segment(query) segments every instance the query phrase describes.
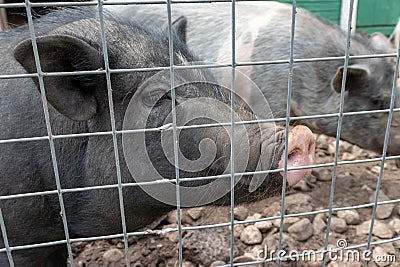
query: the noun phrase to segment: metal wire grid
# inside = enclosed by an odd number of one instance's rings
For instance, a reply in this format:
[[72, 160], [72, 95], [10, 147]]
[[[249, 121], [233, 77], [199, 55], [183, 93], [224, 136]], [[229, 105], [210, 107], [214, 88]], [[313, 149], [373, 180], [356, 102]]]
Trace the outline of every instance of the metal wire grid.
[[[25, 7], [27, 12], [29, 29], [32, 40], [37, 73], [33, 74], [0, 75], [0, 79], [4, 79], [34, 77], [38, 77], [48, 136], [0, 140], [0, 144], [44, 140], [48, 140], [50, 144], [51, 154], [57, 189], [49, 191], [0, 196], [0, 200], [43, 195], [58, 195], [61, 210], [65, 236], [65, 240], [11, 247], [8, 243], [6, 227], [0, 208], [0, 224], [5, 246], [0, 252], [6, 252], [10, 266], [14, 266], [12, 255], [12, 251], [55, 245], [66, 244], [68, 251], [71, 266], [74, 266], [71, 250], [71, 242], [90, 241], [115, 238], [123, 238], [124, 242], [126, 266], [130, 266], [127, 237], [149, 234], [163, 234], [168, 232], [179, 231], [179, 262], [182, 267], [182, 230], [198, 230], [208, 228], [231, 226], [230, 264], [225, 266], [244, 266], [258, 263], [276, 261], [279, 267], [282, 260], [291, 256], [280, 256], [260, 261], [233, 264], [233, 250], [234, 246], [233, 225], [280, 219], [279, 246], [278, 250], [282, 249], [282, 226], [284, 218], [305, 216], [329, 212], [324, 249], [313, 252], [324, 255], [323, 265], [326, 265], [326, 253], [343, 249], [328, 249], [328, 240], [332, 213], [341, 210], [346, 210], [373, 207], [372, 219], [367, 243], [347, 247], [346, 250], [366, 247], [368, 251], [371, 246], [400, 240], [400, 237], [375, 242], [371, 242], [372, 234], [377, 206], [393, 203], [400, 203], [400, 199], [385, 201], [378, 201], [385, 161], [391, 159], [399, 159], [400, 156], [386, 156], [387, 146], [392, 118], [394, 112], [400, 112], [400, 108], [394, 108], [396, 96], [396, 78], [399, 71], [399, 63], [400, 47], [396, 54], [386, 54], [353, 56], [349, 56], [350, 38], [350, 26], [348, 26], [345, 56], [298, 59], [294, 59], [293, 50], [295, 43], [294, 31], [296, 18], [296, 0], [292, 4], [292, 22], [290, 48], [290, 55], [288, 60], [282, 60], [251, 62], [236, 62], [235, 55], [235, 0], [232, 1], [232, 64], [213, 64], [197, 66], [175, 66], [173, 60], [173, 48], [171, 11], [173, 3], [197, 3], [205, 2], [201, 0], [175, 1], [171, 0], [163, 1], [147, 1], [111, 2], [72, 2], [32, 3], [26, 0], [24, 4], [0, 4], [0, 8]], [[288, 92], [286, 117], [268, 120], [248, 121], [236, 123], [234, 119], [234, 103], [232, 98], [231, 122], [217, 125], [227, 126], [254, 123], [286, 121], [286, 134], [285, 143], [288, 147], [289, 120], [315, 119], [330, 117], [338, 117], [338, 124], [334, 162], [309, 166], [291, 168], [287, 167], [288, 153], [285, 153], [285, 163], [283, 169], [240, 173], [234, 173], [234, 167], [232, 163], [230, 174], [213, 176], [190, 178], [179, 177], [179, 167], [177, 153], [177, 129], [212, 127], [218, 126], [213, 124], [182, 126], [176, 126], [174, 78], [174, 69], [232, 67], [232, 97], [235, 90], [234, 69], [239, 66], [246, 66], [270, 64], [287, 64], [289, 62]], [[224, 179], [230, 177], [232, 185], [234, 177], [249, 174], [264, 174], [284, 171], [284, 185], [287, 171], [311, 168], [329, 167], [333, 167], [329, 209], [293, 214], [284, 215], [285, 191], [285, 186], [282, 186], [281, 215], [261, 219], [242, 221], [234, 221], [233, 213], [234, 193], [231, 191], [231, 219], [230, 223], [224, 223], [191, 227], [182, 227], [180, 217], [180, 206], [179, 183], [185, 181], [192, 181], [208, 179]], [[96, 4], [98, 8], [102, 39], [102, 47], [104, 52], [105, 70], [70, 72], [60, 72], [46, 73], [41, 70], [38, 52], [35, 37], [31, 12], [31, 7], [56, 6], [87, 6]], [[107, 46], [104, 28], [103, 5], [150, 4], [167, 4], [169, 43], [170, 67], [127, 69], [110, 69], [108, 63]], [[104, 132], [58, 135], [53, 135], [51, 131], [48, 108], [45, 96], [43, 77], [48, 76], [70, 76], [84, 74], [106, 74], [108, 96], [112, 130]], [[173, 109], [173, 123], [158, 128], [116, 131], [110, 76], [113, 73], [121, 73], [143, 71], [165, 70], [170, 69], [171, 78], [171, 93]], [[57, 158], [54, 148], [54, 140], [59, 139], [102, 135], [112, 135], [118, 183], [110, 185], [63, 189], [60, 184], [57, 163]], [[116, 138], [118, 134], [126, 133], [160, 131], [169, 131], [173, 130], [174, 146], [174, 154], [176, 179], [167, 179], [162, 181], [133, 183], [122, 183]], [[338, 113], [325, 114], [297, 117], [290, 117], [290, 99], [292, 87], [293, 64], [301, 62], [344, 60], [344, 75], [342, 81], [340, 106]], [[345, 82], [349, 59], [391, 57], [396, 56], [395, 78], [392, 89], [390, 109], [375, 111], [343, 112]], [[112, 235], [73, 239], [69, 237], [67, 215], [64, 207], [62, 194], [69, 192], [80, 192], [101, 189], [118, 188], [119, 200], [123, 233]], [[178, 216], [178, 228], [127, 233], [123, 204], [122, 187], [157, 184], [175, 181]], [[341, 124], [343, 117], [364, 114], [383, 113], [389, 113], [387, 124], [382, 157], [370, 159], [349, 161], [338, 161], [338, 151], [341, 129]], [[372, 162], [381, 161], [381, 167], [377, 183], [374, 203], [336, 208], [332, 207], [337, 167], [341, 165]], [[350, 0], [349, 25], [351, 25], [354, 0]], [[231, 140], [231, 159], [234, 155], [234, 140]], [[235, 127], [231, 127], [231, 133], [233, 137]], [[229, 2], [213, 0], [208, 2]], [[298, 256], [307, 256], [303, 253]]]

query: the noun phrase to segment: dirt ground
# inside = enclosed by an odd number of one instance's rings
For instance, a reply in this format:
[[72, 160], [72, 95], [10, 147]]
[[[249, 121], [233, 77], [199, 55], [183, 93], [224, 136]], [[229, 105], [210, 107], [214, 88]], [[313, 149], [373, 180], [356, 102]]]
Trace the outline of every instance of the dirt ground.
[[[184, 230], [182, 244], [183, 266], [218, 266], [229, 263], [230, 243], [230, 235], [229, 226], [196, 230]], [[371, 163], [341, 165], [337, 169], [337, 177], [334, 190], [333, 207], [345, 207], [372, 203], [377, 184], [380, 162], [369, 162]], [[129, 238], [129, 253], [131, 266], [179, 266], [178, 241], [178, 232], [170, 232], [164, 235], [150, 235]], [[327, 209], [329, 205], [329, 199], [331, 188], [332, 167], [317, 169], [295, 188], [286, 193], [285, 215]], [[282, 242], [284, 250], [320, 250], [324, 247], [326, 232], [324, 227], [327, 212], [317, 215], [309, 215], [296, 219], [285, 219]], [[250, 229], [254, 229], [254, 223], [235, 226], [234, 262], [238, 263], [255, 261], [259, 252], [267, 245], [269, 249], [277, 248], [279, 229], [279, 219], [257, 228], [261, 230], [252, 236]], [[104, 240], [87, 243], [75, 243], [73, 247], [75, 266], [125, 266], [124, 248], [122, 240]], [[337, 240], [345, 240], [348, 247], [367, 243], [368, 235], [361, 230], [362, 226], [368, 230], [372, 212], [371, 206], [357, 209], [358, 219], [342, 226], [343, 220], [338, 217], [338, 213], [334, 211], [329, 238], [329, 248], [337, 248]], [[377, 228], [372, 237], [373, 241], [400, 237], [400, 202], [380, 206], [378, 210], [379, 216]], [[229, 207], [206, 207], [182, 211], [182, 226], [190, 226], [208, 225], [216, 223], [229, 222]], [[237, 207], [234, 215], [237, 220], [261, 219], [280, 214], [281, 196]], [[386, 161], [381, 187], [379, 200], [394, 200], [400, 198], [400, 170], [395, 161]], [[371, 247], [373, 254], [381, 254], [390, 257], [390, 262], [373, 262], [378, 259], [373, 257], [367, 266], [400, 266], [400, 239], [385, 244]], [[345, 142], [341, 142], [339, 153], [339, 160], [354, 160], [378, 157], [378, 155], [358, 148]], [[320, 135], [317, 139], [317, 163], [333, 162], [334, 139]], [[159, 230], [177, 227], [176, 212], [173, 212], [152, 226]], [[300, 234], [306, 233], [311, 224], [312, 232], [306, 240], [301, 240], [289, 226], [304, 218], [304, 229], [300, 229]], [[301, 259], [297, 261], [285, 261], [282, 266], [322, 266], [320, 261], [309, 261]], [[332, 260], [328, 266], [361, 266], [360, 261], [346, 261]], [[254, 264], [245, 266], [275, 266], [276, 262], [275, 263]], [[364, 247], [358, 251], [365, 251]]]

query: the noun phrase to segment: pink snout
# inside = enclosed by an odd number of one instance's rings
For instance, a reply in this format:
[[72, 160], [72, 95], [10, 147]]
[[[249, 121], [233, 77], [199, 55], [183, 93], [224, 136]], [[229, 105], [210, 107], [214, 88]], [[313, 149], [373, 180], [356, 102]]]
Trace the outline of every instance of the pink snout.
[[[287, 165], [288, 169], [291, 168], [296, 167], [313, 165], [315, 160], [315, 140], [312, 132], [309, 128], [305, 126], [300, 125], [295, 127], [289, 132], [288, 149], [288, 161]], [[309, 169], [302, 169], [300, 170], [288, 170], [286, 178], [288, 186], [293, 186], [312, 171]], [[285, 150], [282, 154], [281, 159], [279, 163], [279, 168], [284, 168], [285, 156]], [[279, 173], [283, 176], [284, 172]]]

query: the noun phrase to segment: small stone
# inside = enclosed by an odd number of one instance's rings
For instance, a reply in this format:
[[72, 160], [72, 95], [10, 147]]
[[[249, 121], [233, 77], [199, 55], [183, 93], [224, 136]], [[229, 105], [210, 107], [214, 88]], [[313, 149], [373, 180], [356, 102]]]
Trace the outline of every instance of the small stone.
[[[216, 228], [207, 228], [200, 231], [190, 231], [183, 237], [182, 244], [182, 248], [184, 249], [185, 253], [184, 259], [191, 262], [195, 263], [199, 266], [201, 265], [206, 266], [210, 266], [214, 262], [220, 260], [224, 260], [229, 259], [230, 253], [230, 231], [228, 227], [218, 227]], [[235, 242], [234, 250], [233, 252], [235, 257], [241, 255], [238, 249]], [[171, 254], [176, 255], [172, 249]], [[156, 254], [152, 254], [153, 256], [157, 256]]]
[[379, 205], [376, 210], [376, 218], [381, 219], [385, 219], [390, 217], [392, 213], [394, 208], [394, 204], [390, 203], [390, 204]]
[[102, 257], [103, 262], [108, 264], [104, 266], [111, 265], [115, 265], [115, 263], [123, 259], [124, 255], [124, 254], [121, 250], [114, 248], [108, 249], [110, 250], [105, 251]]
[[320, 158], [326, 157], [327, 153], [324, 153], [326, 152], [319, 150], [318, 147], [315, 153], [316, 153], [315, 157], [316, 156], [315, 158], [319, 159]]
[[[394, 204], [390, 203], [391, 204], [378, 205], [377, 209], [376, 210], [376, 218], [381, 219], [385, 219], [390, 217], [392, 213], [395, 206]], [[390, 200], [390, 198], [386, 196], [383, 192], [379, 192], [378, 201], [386, 201]], [[375, 191], [372, 196], [369, 198], [370, 202], [374, 202], [375, 200]]]
[[370, 171], [375, 174], [379, 174], [380, 172], [381, 167], [379, 166], [373, 166]]
[[392, 255], [396, 254], [396, 250], [393, 245], [392, 243], [385, 243], [378, 245], [383, 248], [388, 254], [392, 254]]
[[353, 175], [351, 173], [346, 171], [347, 172], [342, 173], [338, 172], [336, 177], [338, 178], [336, 179], [349, 178]]
[[[284, 218], [283, 226], [283, 230], [287, 232], [288, 228], [295, 223], [296, 223], [301, 220], [300, 219], [299, 217], [286, 217], [288, 218]], [[272, 223], [275, 227], [280, 228], [280, 221], [279, 219], [277, 220], [273, 220]]]
[[389, 222], [389, 226], [395, 233], [400, 234], [400, 219], [396, 218], [394, 219], [393, 219]]
[[388, 266], [392, 263], [389, 261], [383, 261], [383, 259], [387, 259], [389, 258], [389, 254], [381, 247], [380, 246], [376, 246], [373, 250], [372, 252], [372, 256], [376, 265], [380, 267]]
[[353, 145], [352, 147], [351, 154], [356, 158], [360, 157], [361, 155], [362, 157], [363, 151], [363, 150], [357, 146]]
[[326, 145], [329, 141], [330, 138], [328, 136], [321, 134], [320, 136], [319, 134], [317, 138], [316, 136], [316, 141], [319, 145], [323, 147], [324, 145], [326, 148]]
[[362, 185], [361, 189], [362, 191], [366, 191], [370, 193], [374, 192], [374, 190], [367, 185], [363, 184], [365, 185]]
[[204, 210], [204, 207], [199, 207], [197, 208], [192, 208], [187, 210], [187, 214], [194, 220], [198, 220], [201, 216]]
[[244, 243], [248, 245], [252, 245], [261, 243], [262, 241], [262, 235], [259, 229], [257, 229], [254, 225], [250, 225], [246, 227], [245, 227], [240, 236], [240, 240]]
[[253, 259], [258, 260], [264, 251], [264, 247], [261, 245], [256, 245], [250, 248], [252, 249], [250, 251], [245, 253], [244, 255], [248, 255], [250, 254], [252, 258], [255, 258]]
[[234, 225], [234, 237], [239, 238], [241, 234], [245, 227], [243, 224], [236, 224], [238, 225]]
[[211, 263], [210, 267], [216, 267], [221, 266], [227, 264], [223, 261], [213, 261], [215, 262]]
[[398, 204], [396, 208], [397, 215], [399, 215], [400, 217], [400, 204]]
[[[327, 214], [325, 212], [323, 213], [319, 213], [315, 215], [315, 217], [319, 217], [320, 218], [326, 223], [327, 218]], [[321, 207], [317, 208], [317, 210], [321, 210], [325, 208], [324, 207]]]
[[400, 240], [395, 240], [394, 242], [393, 240], [393, 245], [396, 249], [400, 250]]
[[116, 247], [120, 249], [124, 249], [124, 247], [125, 247], [123, 242], [118, 242], [116, 246]]
[[277, 201], [267, 206], [263, 211], [264, 216], [267, 217], [271, 217], [276, 215], [276, 211], [279, 210], [280, 210], [281, 204], [282, 203]]
[[239, 206], [234, 208], [234, 218], [237, 220], [242, 221], [246, 219], [248, 215], [248, 209], [246, 207], [242, 206]]
[[178, 211], [174, 210], [170, 212], [169, 212], [167, 216], [166, 221], [171, 224], [176, 224], [178, 223], [177, 216], [177, 212]]
[[[375, 220], [372, 234], [377, 237], [385, 239], [392, 238], [394, 233], [393, 232], [390, 228], [383, 223]], [[370, 228], [371, 220], [364, 222], [360, 225], [356, 227], [356, 234], [360, 236], [361, 235], [368, 235], [370, 230]]]
[[188, 261], [183, 261], [182, 263], [182, 267], [195, 267], [197, 266], [193, 263]]
[[334, 155], [335, 153], [335, 149], [336, 147], [335, 142], [331, 142], [333, 143], [329, 143], [328, 146], [327, 150], [330, 155]]
[[374, 226], [374, 230], [373, 228], [372, 234], [380, 238], [392, 238], [393, 236], [393, 231], [389, 228], [383, 223], [379, 223], [375, 225]]
[[342, 156], [342, 160], [347, 161], [355, 160], [356, 158], [354, 155], [347, 152], [344, 152]]
[[248, 221], [261, 219], [262, 217], [263, 216], [259, 213], [255, 213], [252, 215], [247, 216], [245, 220]]
[[317, 183], [317, 178], [315, 176], [311, 175], [310, 175], [305, 179], [307, 180], [305, 180], [308, 187], [313, 188], [314, 188], [316, 181]]
[[255, 259], [250, 255], [249, 255], [246, 253], [245, 255], [239, 256], [233, 259], [234, 263], [245, 263], [254, 261], [257, 259]]
[[384, 168], [385, 170], [389, 169], [389, 165], [386, 161], [384, 164]]
[[337, 216], [340, 218], [344, 219], [348, 225], [356, 225], [360, 223], [360, 216], [357, 210], [341, 210], [337, 212]]
[[169, 238], [167, 239], [174, 243], [178, 243], [179, 239], [179, 235], [178, 231], [173, 231], [175, 232], [170, 232], [165, 234], [165, 237]]
[[331, 175], [331, 171], [328, 169], [315, 169], [310, 173], [314, 176], [315, 176], [318, 181], [331, 181], [332, 177]]
[[[179, 240], [179, 236], [178, 231], [172, 231], [170, 232], [166, 232], [164, 235], [167, 239], [174, 243], [177, 243]], [[174, 224], [165, 225], [163, 226], [163, 230], [168, 229], [178, 228], [178, 225], [174, 223]]]
[[286, 195], [285, 205], [285, 209], [287, 214], [309, 212], [313, 210], [312, 203], [312, 197], [307, 194], [303, 193], [297, 193], [287, 196]]
[[382, 155], [375, 152], [369, 151], [365, 151], [365, 150], [362, 152], [370, 158], [376, 158], [380, 156]]
[[307, 184], [305, 180], [301, 180], [295, 185], [294, 185], [293, 189], [299, 191], [305, 192], [309, 192], [311, 190], [309, 186]]
[[[267, 253], [268, 253], [272, 250], [276, 250], [278, 249], [279, 241], [279, 234], [278, 232], [273, 234], [268, 234], [267, 237], [265, 237], [261, 245], [264, 250], [266, 246], [267, 250], [268, 249]], [[283, 249], [287, 250], [293, 246], [291, 246], [293, 241], [293, 240], [288, 234], [284, 233], [282, 233], [282, 238], [281, 243], [282, 249]], [[271, 255], [267, 255], [268, 257]], [[266, 254], [262, 255], [265, 256], [265, 255]]]
[[262, 232], [265, 232], [271, 229], [273, 226], [271, 221], [259, 221], [261, 222], [257, 222], [253, 225]]
[[300, 241], [304, 241], [311, 237], [313, 234], [313, 227], [309, 219], [308, 218], [304, 218], [299, 221], [288, 228], [288, 231], [295, 240]]
[[332, 230], [338, 233], [342, 233], [346, 232], [348, 228], [347, 224], [345, 220], [341, 218], [331, 216], [331, 222], [330, 226]]
[[347, 152], [351, 152], [352, 148], [353, 145], [345, 141], [340, 140], [342, 141], [339, 142], [339, 146], [342, 151]]
[[[178, 224], [177, 214], [177, 210], [173, 210], [167, 214], [166, 221], [171, 224]], [[186, 211], [182, 210], [181, 211], [181, 217], [180, 217], [182, 225], [183, 224], [192, 224], [193, 222], [193, 220], [188, 215]]]
[[313, 220], [313, 222], [314, 234], [318, 234], [322, 232], [326, 229], [326, 225], [327, 226], [325, 221], [320, 217], [316, 216]]

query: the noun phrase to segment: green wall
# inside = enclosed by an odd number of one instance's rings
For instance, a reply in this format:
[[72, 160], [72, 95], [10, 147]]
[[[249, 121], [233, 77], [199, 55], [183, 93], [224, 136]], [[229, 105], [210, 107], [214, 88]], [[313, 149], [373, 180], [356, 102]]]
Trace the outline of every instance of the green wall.
[[[369, 33], [377, 32], [378, 31], [387, 34], [391, 33], [396, 25], [398, 20], [400, 17], [400, 0], [358, 0], [357, 29], [358, 32], [363, 31]], [[341, 0], [297, 0], [297, 6], [305, 8], [323, 17], [328, 19], [337, 24], [340, 24]], [[280, 2], [292, 3], [292, 0], [277, 0]]]
[[[297, 6], [298, 6], [309, 10], [325, 18], [330, 20], [335, 23], [338, 24], [340, 23], [341, 0], [296, 0]], [[278, 0], [279, 2], [292, 3], [292, 0]]]
[[376, 32], [381, 32], [385, 34], [390, 34], [393, 30], [400, 16], [400, 0], [359, 0], [358, 6], [357, 25], [357, 31], [365, 31], [369, 33]]

